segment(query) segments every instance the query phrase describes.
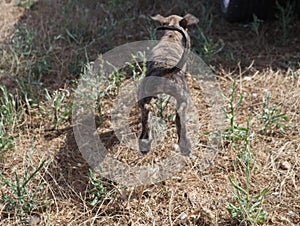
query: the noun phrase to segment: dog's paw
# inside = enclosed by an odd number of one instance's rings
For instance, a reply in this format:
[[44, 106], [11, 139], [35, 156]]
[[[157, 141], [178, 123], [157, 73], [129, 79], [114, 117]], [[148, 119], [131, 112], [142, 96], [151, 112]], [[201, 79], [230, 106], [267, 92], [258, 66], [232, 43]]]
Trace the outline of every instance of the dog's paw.
[[152, 140], [148, 139], [139, 139], [139, 149], [142, 154], [146, 154], [150, 151], [151, 147], [151, 144]]
[[179, 146], [181, 153], [185, 156], [190, 156], [192, 152], [192, 147], [191, 143], [189, 139], [181, 139], [178, 145], [179, 145]]

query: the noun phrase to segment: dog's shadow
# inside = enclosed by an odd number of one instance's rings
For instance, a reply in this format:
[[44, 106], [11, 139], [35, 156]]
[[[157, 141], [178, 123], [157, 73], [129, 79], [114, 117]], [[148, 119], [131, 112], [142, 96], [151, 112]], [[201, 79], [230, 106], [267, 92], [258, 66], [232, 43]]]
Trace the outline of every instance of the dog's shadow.
[[[50, 165], [47, 171], [45, 179], [50, 186], [55, 195], [59, 197], [67, 197], [78, 198], [78, 194], [85, 194], [91, 184], [89, 184], [90, 172], [91, 167], [88, 163], [83, 157], [77, 145], [72, 128], [68, 128], [61, 132], [57, 131], [56, 135], [60, 136], [61, 133], [65, 134], [65, 139], [57, 154], [56, 153], [55, 158]], [[115, 131], [110, 131], [102, 133], [98, 135], [106, 149], [110, 149], [111, 148], [119, 143], [119, 141], [114, 132]], [[45, 136], [46, 139], [50, 140], [55, 138], [52, 131], [51, 136]], [[101, 178], [104, 182], [105, 184], [105, 179]]]

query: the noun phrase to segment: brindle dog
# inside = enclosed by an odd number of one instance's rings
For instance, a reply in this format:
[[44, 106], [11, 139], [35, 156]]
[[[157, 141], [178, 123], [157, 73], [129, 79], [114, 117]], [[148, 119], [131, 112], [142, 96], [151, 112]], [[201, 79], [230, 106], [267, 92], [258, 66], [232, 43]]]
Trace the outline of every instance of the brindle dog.
[[165, 93], [173, 96], [176, 100], [176, 117], [175, 121], [178, 135], [178, 144], [182, 154], [187, 155], [191, 154], [191, 143], [186, 130], [186, 116], [187, 110], [190, 100], [190, 93], [184, 77], [184, 72], [190, 49], [190, 38], [187, 32], [187, 28], [191, 25], [198, 23], [199, 20], [189, 13], [183, 17], [173, 15], [166, 17], [159, 15], [152, 17], [152, 19], [160, 22], [163, 26], [158, 28], [158, 30], [165, 30], [165, 32], [158, 44], [152, 49], [150, 58], [147, 64], [147, 70], [145, 78], [142, 81], [138, 93], [139, 100], [138, 104], [141, 109], [142, 117], [142, 131], [139, 140], [139, 148], [142, 153], [145, 154], [149, 152], [151, 147], [152, 137], [149, 122], [149, 117], [150, 113], [149, 104], [152, 98], [155, 98], [157, 94]]

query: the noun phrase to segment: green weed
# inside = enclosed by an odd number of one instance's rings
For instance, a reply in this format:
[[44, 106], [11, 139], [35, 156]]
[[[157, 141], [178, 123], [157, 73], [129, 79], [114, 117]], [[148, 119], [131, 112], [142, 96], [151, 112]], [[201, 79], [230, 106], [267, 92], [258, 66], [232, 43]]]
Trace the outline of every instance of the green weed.
[[237, 103], [236, 100], [236, 93], [237, 85], [235, 80], [234, 82], [231, 91], [231, 95], [228, 97], [224, 95], [223, 95], [228, 102], [229, 106], [226, 110], [225, 106], [223, 109], [226, 115], [226, 118], [229, 122], [229, 127], [224, 130], [223, 133], [223, 139], [232, 141], [234, 145], [238, 141], [240, 141], [245, 140], [247, 133], [247, 128], [241, 127], [240, 126], [236, 124], [236, 112], [239, 106], [242, 104], [243, 100], [243, 96], [241, 93], [238, 97]]
[[213, 12], [213, 5], [210, 0], [205, 0], [200, 2], [199, 3], [199, 7], [198, 5], [199, 12], [197, 12], [198, 16], [199, 14], [202, 15], [198, 18], [201, 18], [200, 22], [199, 22], [204, 31], [206, 31], [211, 30], [211, 29], [213, 22], [213, 17], [214, 19]]
[[47, 89], [45, 89], [46, 94], [45, 95], [47, 101], [50, 106], [51, 111], [50, 109], [51, 120], [55, 127], [55, 129], [64, 122], [69, 119], [72, 113], [72, 108], [71, 104], [69, 100], [69, 95], [68, 91], [64, 90], [55, 90], [51, 95]]
[[250, 191], [251, 181], [251, 175], [252, 165], [254, 160], [254, 156], [250, 151], [250, 141], [254, 134], [250, 132], [250, 123], [248, 118], [246, 133], [243, 140], [244, 144], [243, 152], [238, 155], [245, 169], [245, 186], [244, 188], [236, 181], [229, 177], [230, 182], [234, 189], [231, 193], [232, 193], [234, 199], [234, 203], [229, 203], [227, 209], [229, 212], [232, 219], [237, 219], [241, 224], [246, 223], [254, 224], [263, 223], [267, 220], [268, 213], [263, 209], [264, 200], [268, 193], [269, 189], [265, 188], [260, 193], [256, 195], [252, 195]]
[[263, 207], [263, 205], [269, 191], [269, 189], [263, 189], [259, 194], [252, 196], [251, 195], [248, 190], [241, 187], [238, 182], [234, 181], [233, 179], [229, 178], [230, 182], [236, 191], [231, 191], [233, 196], [235, 200], [235, 203], [229, 203], [227, 209], [229, 212], [232, 219], [237, 219], [240, 223], [241, 226], [244, 223], [249, 223], [254, 225], [263, 223], [267, 221], [268, 214]]
[[38, 0], [17, 0], [17, 5], [23, 7], [27, 9], [30, 9], [34, 7], [38, 2]]
[[18, 26], [16, 30], [12, 39], [12, 46], [11, 51], [13, 55], [16, 62], [16, 66], [13, 71], [11, 69], [8, 75], [11, 79], [15, 81], [19, 89], [22, 96], [32, 100], [36, 99], [40, 93], [38, 92], [43, 84], [41, 81], [43, 75], [47, 73], [51, 68], [51, 59], [49, 51], [40, 58], [34, 49], [34, 38], [36, 37], [36, 33], [31, 31], [27, 28], [26, 23]]
[[[37, 210], [43, 207], [45, 199], [42, 194], [44, 187], [43, 183], [39, 182], [37, 185], [37, 180], [39, 180], [39, 172], [42, 170], [46, 163], [44, 160], [38, 167], [32, 167], [31, 160], [33, 149], [31, 146], [30, 155], [26, 159], [26, 164], [22, 170], [14, 169], [12, 174], [10, 177], [6, 176], [3, 172], [0, 172], [1, 195], [0, 200], [5, 206], [3, 213], [11, 214], [20, 217], [22, 222], [33, 211]], [[31, 186], [32, 183], [35, 186]]]
[[155, 104], [158, 110], [157, 115], [158, 113], [158, 117], [159, 117], [163, 120], [169, 121], [173, 121], [175, 118], [175, 114], [173, 114], [169, 115], [165, 113], [169, 104], [171, 100], [171, 96], [164, 94], [160, 95], [159, 96], [155, 102]]
[[20, 104], [18, 100], [10, 93], [8, 91], [6, 87], [1, 85], [0, 86], [0, 122], [1, 122], [7, 126], [9, 126], [13, 130], [16, 125], [16, 124], [18, 121], [20, 116], [19, 112]]
[[14, 140], [16, 137], [9, 134], [7, 130], [5, 128], [2, 121], [0, 121], [0, 159], [1, 161], [5, 152], [11, 149], [15, 146], [14, 141]]
[[265, 134], [271, 134], [277, 131], [282, 132], [280, 133], [285, 134], [285, 129], [289, 127], [285, 124], [290, 121], [288, 117], [283, 113], [282, 113], [280, 108], [271, 105], [270, 100], [271, 100], [271, 96], [270, 92], [266, 92], [266, 97], [263, 97], [263, 108], [261, 112], [257, 112], [256, 114], [261, 123], [263, 123], [262, 130], [263, 130]]
[[14, 147], [14, 139], [17, 137], [10, 134], [12, 134], [14, 129], [21, 118], [20, 103], [14, 97], [11, 93], [9, 93], [5, 86], [0, 86], [0, 157], [2, 158], [4, 153]]
[[98, 202], [102, 200], [105, 195], [106, 195], [107, 191], [105, 187], [99, 178], [96, 176], [94, 171], [90, 169], [89, 172], [89, 181], [92, 186], [93, 187], [89, 190], [90, 200], [91, 198], [90, 204], [91, 206], [95, 206]]
[[284, 44], [286, 44], [288, 40], [289, 35], [293, 26], [295, 22], [296, 16], [294, 10], [295, 6], [295, 2], [293, 1], [286, 1], [282, 6], [277, 0], [276, 3], [277, 12], [275, 16], [276, 16], [279, 25], [279, 29], [281, 36], [281, 42]]
[[232, 86], [231, 95], [228, 97], [225, 96], [229, 104], [228, 109], [223, 109], [230, 124], [228, 128], [223, 131], [223, 138], [232, 142], [233, 147], [242, 148], [242, 151], [237, 154], [237, 156], [242, 164], [242, 165], [245, 170], [245, 189], [235, 180], [229, 178], [231, 184], [235, 189], [232, 193], [234, 199], [234, 203], [229, 203], [227, 208], [230, 214], [231, 218], [236, 219], [242, 224], [245, 223], [256, 224], [265, 222], [267, 218], [267, 214], [263, 207], [263, 203], [269, 189], [264, 189], [257, 195], [252, 195], [250, 191], [251, 181], [251, 172], [254, 159], [253, 155], [250, 151], [250, 140], [252, 140], [255, 134], [250, 132], [250, 118], [247, 122], [247, 127], [241, 127], [236, 124], [236, 112], [238, 108], [243, 102], [243, 97], [241, 93], [237, 98], [236, 93], [237, 86], [235, 80]]
[[197, 45], [196, 43], [195, 48], [196, 52], [202, 57], [206, 63], [210, 63], [211, 62], [215, 59], [215, 55], [221, 51], [224, 47], [224, 44], [220, 42], [217, 43], [215, 42], [210, 38], [208, 36], [204, 30], [199, 26], [197, 26], [196, 30], [193, 35], [196, 40], [196, 42], [194, 42], [199, 44]]
[[17, 55], [28, 56], [29, 56], [32, 54], [33, 48], [33, 44], [34, 38], [36, 34], [33, 32], [28, 30], [26, 24], [21, 24], [23, 25], [18, 25], [16, 30], [12, 39], [12, 43], [14, 50]]
[[261, 36], [260, 31], [261, 26], [263, 22], [263, 20], [260, 20], [254, 13], [253, 18], [253, 20], [250, 25], [252, 32], [256, 35], [254, 36], [259, 37]]

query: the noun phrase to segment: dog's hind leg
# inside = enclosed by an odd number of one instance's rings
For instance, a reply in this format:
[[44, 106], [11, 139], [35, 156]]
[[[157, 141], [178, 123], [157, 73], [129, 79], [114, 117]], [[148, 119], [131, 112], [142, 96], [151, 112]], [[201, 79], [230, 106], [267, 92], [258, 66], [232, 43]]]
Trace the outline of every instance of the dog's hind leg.
[[187, 118], [186, 113], [187, 115], [188, 101], [187, 99], [183, 100], [177, 100], [176, 118], [175, 121], [177, 130], [178, 138], [178, 144], [180, 148], [181, 153], [184, 155], [189, 156], [192, 150], [192, 148], [190, 140], [187, 134], [186, 122]]
[[149, 104], [152, 98], [153, 97], [147, 97], [142, 99], [138, 102], [141, 109], [142, 125], [142, 130], [141, 134], [139, 138], [139, 149], [141, 152], [141, 153], [145, 154], [149, 152], [151, 148], [152, 136], [151, 131], [149, 127], [149, 117], [150, 115]]

